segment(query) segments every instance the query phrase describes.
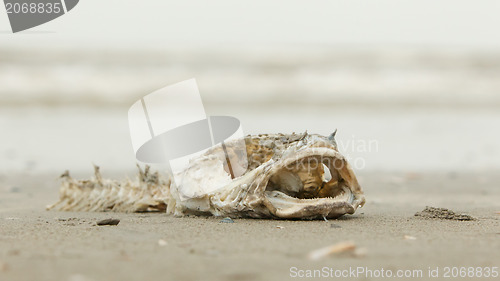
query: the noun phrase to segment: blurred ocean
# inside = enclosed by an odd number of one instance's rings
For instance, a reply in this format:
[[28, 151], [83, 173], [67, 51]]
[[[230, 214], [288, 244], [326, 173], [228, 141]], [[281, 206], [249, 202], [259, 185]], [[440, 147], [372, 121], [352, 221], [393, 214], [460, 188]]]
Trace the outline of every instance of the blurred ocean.
[[206, 49], [171, 49], [160, 51], [97, 49], [82, 50], [58, 48], [40, 49], [0, 47], [0, 174], [15, 171], [40, 172], [91, 171], [91, 163], [101, 165], [104, 171], [130, 171], [136, 166], [128, 131], [127, 108], [139, 98], [172, 83], [196, 77], [208, 115], [230, 115], [240, 118], [246, 134], [304, 132], [328, 134], [337, 128], [340, 151], [347, 155], [358, 171], [433, 171], [498, 170], [500, 166], [500, 135], [497, 130], [500, 118], [500, 53], [464, 51], [446, 52], [402, 49], [396, 50], [340, 50], [324, 48]]
[[461, 107], [499, 107], [500, 101], [500, 53], [463, 51], [381, 50], [338, 50], [325, 48], [251, 49], [173, 49], [161, 51], [140, 50], [130, 51], [111, 49], [94, 50], [43, 48], [0, 48], [0, 103], [4, 105], [55, 105], [128, 106], [143, 95], [173, 83], [195, 77], [200, 85], [202, 96], [206, 104], [229, 104], [256, 105], [269, 104], [286, 105], [377, 106], [381, 107], [394, 106]]

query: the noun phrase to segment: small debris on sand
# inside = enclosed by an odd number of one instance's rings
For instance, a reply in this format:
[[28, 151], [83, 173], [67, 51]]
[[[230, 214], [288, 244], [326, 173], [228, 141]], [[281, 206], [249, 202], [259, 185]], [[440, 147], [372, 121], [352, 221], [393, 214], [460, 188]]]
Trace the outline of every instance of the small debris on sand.
[[347, 252], [353, 252], [356, 248], [356, 244], [355, 246], [354, 242], [349, 241], [345, 241], [330, 246], [318, 249], [312, 251], [308, 254], [308, 258], [311, 260], [318, 260], [326, 257], [333, 254], [337, 254]]
[[360, 258], [365, 257], [367, 254], [368, 250], [365, 248], [356, 248], [353, 253], [354, 256]]
[[19, 187], [15, 186], [11, 187], [9, 190], [9, 192], [14, 193], [20, 193], [21, 191], [21, 189]]
[[448, 209], [431, 207], [427, 206], [423, 211], [415, 213], [415, 216], [419, 216], [425, 218], [431, 218], [440, 219], [453, 220], [466, 221], [477, 220], [473, 217], [465, 214], [457, 214], [454, 212]]
[[120, 221], [119, 219], [115, 219], [109, 218], [111, 219], [105, 219], [98, 222], [97, 223], [98, 226], [111, 225], [118, 225]]
[[210, 256], [220, 256], [220, 252], [216, 250], [208, 250], [204, 252], [205, 255]]
[[161, 239], [158, 240], [158, 245], [164, 247], [162, 246], [166, 246], [168, 244], [165, 240]]
[[16, 256], [20, 254], [20, 250], [16, 249], [10, 249], [12, 250], [8, 250], [7, 253], [8, 256]]
[[330, 227], [333, 228], [343, 228], [339, 225], [335, 224], [331, 224]]
[[404, 239], [407, 240], [416, 240], [417, 238], [413, 236], [408, 235], [404, 235]]
[[81, 220], [77, 218], [72, 217], [74, 218], [54, 218], [57, 219], [59, 221], [65, 222], [66, 221], [77, 221]]
[[69, 279], [67, 280], [72, 281], [93, 281], [93, 279], [91, 279], [84, 275], [80, 274], [72, 274], [73, 275], [69, 276]]
[[0, 272], [5, 272], [9, 270], [9, 268], [8, 264], [2, 261], [0, 261]]
[[131, 261], [132, 260], [131, 256], [126, 252], [127, 251], [121, 250], [118, 257], [119, 260], [127, 261]]
[[282, 226], [276, 226], [277, 229], [284, 229], [284, 227]]
[[219, 222], [222, 223], [234, 223], [234, 222], [231, 218], [227, 217], [223, 219]]

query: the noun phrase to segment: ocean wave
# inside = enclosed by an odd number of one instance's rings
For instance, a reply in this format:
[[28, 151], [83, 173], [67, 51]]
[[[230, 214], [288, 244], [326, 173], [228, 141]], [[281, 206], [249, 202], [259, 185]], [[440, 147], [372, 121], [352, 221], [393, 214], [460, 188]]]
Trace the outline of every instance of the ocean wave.
[[243, 49], [233, 50], [172, 50], [158, 51], [66, 50], [44, 49], [37, 52], [20, 49], [5, 49], [0, 49], [0, 103], [6, 105], [52, 105], [81, 104], [111, 106], [127, 106], [146, 94], [170, 84], [193, 77], [197, 79], [204, 102], [216, 104], [299, 104], [303, 103], [323, 105], [414, 105], [500, 106], [500, 53], [435, 52], [418, 50], [392, 51], [355, 51], [320, 49], [262, 50]]

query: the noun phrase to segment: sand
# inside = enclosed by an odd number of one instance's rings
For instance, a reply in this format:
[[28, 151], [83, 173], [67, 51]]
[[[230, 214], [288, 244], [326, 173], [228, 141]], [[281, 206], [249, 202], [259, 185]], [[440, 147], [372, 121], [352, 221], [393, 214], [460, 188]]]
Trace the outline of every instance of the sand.
[[[85, 213], [45, 211], [44, 206], [56, 200], [58, 187], [55, 174], [32, 174], [25, 173], [3, 175], [0, 179], [0, 280], [224, 280], [288, 280], [299, 274], [307, 274], [309, 270], [346, 270], [359, 267], [371, 270], [423, 270], [421, 280], [427, 279], [429, 268], [438, 269], [441, 278], [446, 267], [500, 267], [500, 204], [499, 175], [492, 172], [476, 173], [360, 173], [358, 178], [365, 189], [367, 204], [354, 215], [328, 221], [298, 221], [235, 219], [233, 223], [221, 223], [221, 218], [207, 217], [186, 217], [178, 218], [158, 213], [127, 214], [119, 213]], [[478, 218], [472, 221], [429, 219], [413, 216], [416, 212], [424, 210], [425, 206], [442, 207]], [[358, 250], [314, 260], [307, 259], [311, 251], [345, 241], [352, 241]], [[108, 218], [121, 219], [117, 226], [97, 226], [96, 222]], [[360, 274], [357, 279], [364, 279], [366, 275]], [[325, 279], [337, 279], [334, 275]]]

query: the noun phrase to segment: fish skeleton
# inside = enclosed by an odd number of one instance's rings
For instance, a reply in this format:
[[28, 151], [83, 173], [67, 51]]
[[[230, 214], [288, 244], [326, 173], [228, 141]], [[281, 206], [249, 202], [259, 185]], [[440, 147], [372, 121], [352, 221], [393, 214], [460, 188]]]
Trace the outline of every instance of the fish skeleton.
[[[364, 194], [351, 167], [343, 155], [338, 152], [335, 136], [336, 131], [329, 136], [314, 134], [275, 134], [249, 135], [244, 138], [244, 147], [232, 146], [229, 140], [224, 148], [225, 154], [220, 152], [221, 146], [212, 147], [203, 154], [191, 160], [183, 172], [185, 178], [180, 182], [173, 180], [171, 176], [164, 176], [156, 172], [151, 172], [148, 165], [143, 169], [139, 166], [139, 174], [135, 181], [129, 180], [119, 181], [101, 178], [99, 167], [95, 166], [95, 176], [88, 180], [77, 180], [72, 178], [67, 171], [62, 177], [59, 202], [46, 207], [50, 210], [73, 211], [157, 212], [165, 212], [176, 216], [191, 215], [208, 215], [240, 218], [308, 219], [337, 218], [345, 214], [352, 214], [365, 203]], [[235, 178], [229, 164], [242, 155], [241, 149], [245, 149], [247, 168]]]

